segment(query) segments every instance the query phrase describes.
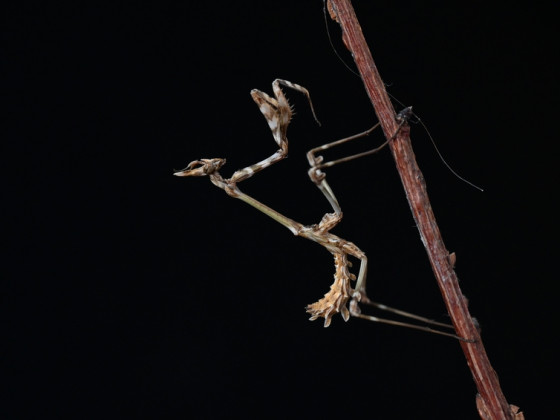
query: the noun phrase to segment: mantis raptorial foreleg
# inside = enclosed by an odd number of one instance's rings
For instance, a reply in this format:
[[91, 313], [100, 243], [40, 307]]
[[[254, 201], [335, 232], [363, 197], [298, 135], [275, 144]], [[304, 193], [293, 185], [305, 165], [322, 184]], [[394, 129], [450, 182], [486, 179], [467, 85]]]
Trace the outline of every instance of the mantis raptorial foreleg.
[[238, 183], [252, 176], [256, 173], [285, 158], [288, 151], [287, 129], [293, 114], [292, 110], [280, 86], [281, 85], [287, 86], [304, 94], [308, 100], [313, 115], [318, 124], [320, 124], [315, 114], [309, 93], [305, 88], [301, 86], [282, 79], [276, 79], [272, 84], [274, 94], [274, 98], [259, 90], [255, 89], [251, 91], [251, 95], [263, 115], [267, 121], [272, 133], [273, 137], [279, 148], [273, 155], [251, 166], [235, 172], [229, 180], [233, 183]]

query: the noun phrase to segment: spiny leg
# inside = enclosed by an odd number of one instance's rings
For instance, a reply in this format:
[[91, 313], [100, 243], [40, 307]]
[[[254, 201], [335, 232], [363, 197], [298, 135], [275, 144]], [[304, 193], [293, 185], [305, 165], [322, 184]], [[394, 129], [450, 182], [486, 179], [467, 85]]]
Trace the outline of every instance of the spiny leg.
[[300, 85], [281, 79], [275, 79], [272, 84], [273, 90], [280, 103], [280, 100], [285, 101], [285, 103], [289, 108], [289, 104], [279, 85], [283, 85], [297, 91], [298, 91], [305, 95], [308, 101], [313, 116], [315, 120], [320, 127], [321, 124], [317, 118], [310, 96], [309, 91], [305, 88]]
[[282, 79], [275, 79], [272, 84], [274, 98], [259, 90], [255, 89], [251, 90], [251, 95], [263, 115], [266, 119], [275, 141], [280, 148], [271, 156], [253, 165], [235, 172], [229, 181], [234, 184], [248, 178], [267, 167], [286, 157], [288, 152], [288, 148], [287, 129], [293, 114], [292, 110], [285, 95], [280, 86], [281, 85], [287, 86], [304, 94], [308, 100], [313, 115], [318, 124], [320, 125], [315, 113], [308, 90], [301, 86]]

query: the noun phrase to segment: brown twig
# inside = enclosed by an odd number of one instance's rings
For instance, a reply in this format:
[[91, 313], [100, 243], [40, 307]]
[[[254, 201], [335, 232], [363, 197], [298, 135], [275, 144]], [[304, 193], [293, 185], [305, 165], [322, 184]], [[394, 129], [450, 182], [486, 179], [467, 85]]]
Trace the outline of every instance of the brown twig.
[[[468, 310], [466, 300], [459, 287], [457, 276], [453, 269], [454, 257], [449, 254], [444, 244], [429, 201], [423, 176], [417, 164], [410, 140], [410, 129], [406, 125], [389, 144], [415, 220], [448, 311], [458, 336], [466, 338], [471, 342], [460, 342], [479, 393], [476, 400], [479, 413], [483, 420], [519, 420], [523, 418], [521, 413], [517, 413], [517, 408], [508, 404], [501, 390], [497, 376], [490, 363], [478, 331]], [[352, 6], [349, 0], [329, 0], [329, 12], [342, 28], [343, 41], [352, 54], [383, 130], [388, 140], [397, 129], [396, 114], [377, 69]]]

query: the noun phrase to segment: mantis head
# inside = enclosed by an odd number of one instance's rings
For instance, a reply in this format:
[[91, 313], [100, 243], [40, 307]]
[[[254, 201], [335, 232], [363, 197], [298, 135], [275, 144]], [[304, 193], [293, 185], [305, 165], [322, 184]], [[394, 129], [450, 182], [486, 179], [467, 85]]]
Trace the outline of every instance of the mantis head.
[[221, 158], [215, 158], [211, 159], [204, 159], [193, 161], [184, 169], [174, 173], [175, 176], [204, 176], [212, 174], [218, 171], [226, 162], [226, 160]]

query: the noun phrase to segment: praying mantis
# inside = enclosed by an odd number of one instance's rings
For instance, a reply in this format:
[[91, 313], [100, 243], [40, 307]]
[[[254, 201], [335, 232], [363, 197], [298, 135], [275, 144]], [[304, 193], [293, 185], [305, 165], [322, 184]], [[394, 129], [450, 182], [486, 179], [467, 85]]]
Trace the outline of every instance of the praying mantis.
[[[397, 115], [398, 128], [392, 137], [376, 148], [343, 158], [327, 162], [317, 153], [370, 134], [378, 127], [379, 123], [364, 132], [311, 149], [306, 155], [310, 166], [308, 173], [311, 180], [319, 189], [331, 205], [333, 212], [325, 214], [318, 224], [306, 226], [283, 215], [240, 190], [238, 184], [286, 157], [288, 152], [287, 129], [294, 113], [282, 89], [282, 85], [303, 94], [307, 99], [314, 119], [319, 124], [308, 90], [300, 85], [281, 79], [275, 79], [272, 84], [273, 97], [262, 91], [253, 88], [251, 95], [266, 120], [278, 147], [277, 151], [267, 158], [257, 163], [237, 171], [228, 179], [224, 179], [219, 172], [226, 162], [224, 158], [201, 159], [190, 162], [185, 169], [175, 172], [174, 176], [189, 177], [208, 176], [213, 184], [222, 189], [230, 196], [241, 200], [267, 215], [290, 230], [295, 235], [314, 241], [328, 250], [334, 257], [335, 269], [334, 282], [324, 297], [306, 307], [307, 312], [311, 315], [310, 320], [324, 318], [324, 327], [328, 327], [334, 315], [339, 313], [346, 322], [351, 316], [377, 322], [417, 329], [462, 339], [456, 335], [421, 325], [409, 323], [362, 314], [359, 304], [365, 304], [428, 324], [451, 329], [450, 325], [438, 322], [375, 302], [369, 299], [366, 293], [366, 281], [368, 260], [365, 253], [353, 243], [337, 236], [330, 232], [342, 219], [343, 215], [339, 202], [326, 180], [325, 169], [344, 162], [359, 158], [378, 152], [392, 140], [407, 122], [412, 112], [412, 107], [406, 108]], [[357, 277], [350, 272], [349, 256], [357, 259], [361, 262]], [[354, 280], [356, 287], [351, 287]]]

